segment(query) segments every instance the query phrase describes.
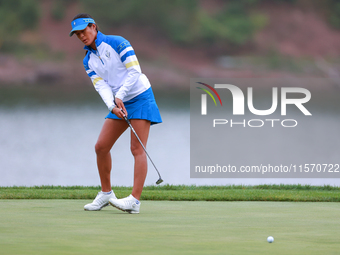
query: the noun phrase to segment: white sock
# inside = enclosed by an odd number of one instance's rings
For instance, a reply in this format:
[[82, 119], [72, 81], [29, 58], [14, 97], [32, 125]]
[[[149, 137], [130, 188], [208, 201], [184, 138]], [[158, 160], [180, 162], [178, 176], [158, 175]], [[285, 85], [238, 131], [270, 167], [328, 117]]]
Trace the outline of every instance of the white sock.
[[131, 197], [132, 197], [137, 201], [135, 202], [139, 202], [138, 198], [137, 200], [131, 193]]
[[108, 192], [104, 192], [102, 191], [103, 194], [108, 195], [112, 194], [113, 191], [112, 190]]

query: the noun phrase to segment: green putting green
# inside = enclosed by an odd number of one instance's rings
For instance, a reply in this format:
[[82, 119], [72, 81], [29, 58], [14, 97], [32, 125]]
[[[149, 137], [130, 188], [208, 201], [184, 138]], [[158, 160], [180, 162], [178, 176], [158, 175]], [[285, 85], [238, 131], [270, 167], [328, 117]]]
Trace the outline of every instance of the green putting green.
[[[290, 254], [338, 254], [340, 249], [339, 239], [340, 233], [340, 203], [308, 202], [235, 202], [177, 201], [142, 201], [140, 215], [131, 215], [120, 211], [110, 206], [105, 208], [101, 211], [93, 212], [84, 211], [82, 206], [92, 200], [40, 200], [0, 200], [0, 254], [101, 254], [106, 251], [112, 254]], [[271, 234], [276, 240], [269, 245], [266, 240]]]

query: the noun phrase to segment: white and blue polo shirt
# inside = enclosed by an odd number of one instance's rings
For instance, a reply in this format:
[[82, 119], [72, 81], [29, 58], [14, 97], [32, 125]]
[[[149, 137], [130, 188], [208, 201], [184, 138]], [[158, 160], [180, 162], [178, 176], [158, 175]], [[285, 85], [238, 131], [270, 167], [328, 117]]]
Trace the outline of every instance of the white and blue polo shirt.
[[125, 102], [146, 91], [151, 85], [146, 75], [142, 74], [138, 60], [132, 47], [129, 42], [121, 36], [105, 35], [98, 30], [96, 42], [97, 51], [88, 46], [83, 47], [88, 51], [83, 61], [85, 69], [95, 88], [100, 95], [110, 111], [114, 108], [114, 96]]

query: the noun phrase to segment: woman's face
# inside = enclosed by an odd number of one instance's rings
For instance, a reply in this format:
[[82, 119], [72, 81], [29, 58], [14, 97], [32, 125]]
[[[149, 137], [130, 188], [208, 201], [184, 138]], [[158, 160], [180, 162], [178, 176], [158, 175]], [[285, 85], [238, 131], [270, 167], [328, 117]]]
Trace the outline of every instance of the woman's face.
[[96, 26], [95, 24], [90, 25], [92, 26], [88, 26], [83, 30], [81, 30], [75, 31], [75, 33], [79, 39], [80, 40], [87, 46], [91, 46], [94, 50], [95, 48], [96, 50], [95, 41], [97, 35]]

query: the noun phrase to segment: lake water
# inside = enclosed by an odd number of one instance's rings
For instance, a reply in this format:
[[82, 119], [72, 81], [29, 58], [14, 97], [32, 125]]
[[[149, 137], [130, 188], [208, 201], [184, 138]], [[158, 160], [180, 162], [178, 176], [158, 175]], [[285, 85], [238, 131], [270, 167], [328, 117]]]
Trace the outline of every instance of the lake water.
[[[14, 106], [0, 105], [0, 186], [69, 185], [100, 185], [96, 164], [94, 146], [107, 112], [102, 104], [90, 104], [82, 103], [77, 105], [41, 105], [21, 104]], [[165, 183], [177, 185], [179, 184], [214, 185], [239, 184], [251, 185], [262, 184], [301, 184], [322, 185], [326, 184], [340, 186], [340, 179], [250, 179], [240, 178], [236, 179], [220, 178], [211, 179], [207, 178], [198, 179], [190, 178], [190, 120], [188, 103], [182, 103], [183, 107], [172, 106], [170, 102], [175, 105], [177, 99], [168, 99], [167, 103], [159, 103], [163, 120], [162, 124], [151, 127], [147, 149], [149, 154], [160, 172]], [[133, 186], [133, 158], [129, 150], [130, 138], [130, 132], [125, 132], [112, 149], [113, 166], [112, 171], [112, 185]], [[338, 142], [340, 137], [334, 133], [340, 126], [338, 112], [334, 112], [331, 116], [319, 121], [328, 123], [333, 127], [328, 135]], [[146, 185], [153, 185], [159, 177], [150, 162]], [[333, 147], [332, 155], [337, 159], [340, 151], [338, 147]], [[314, 128], [311, 132], [317, 132]]]

